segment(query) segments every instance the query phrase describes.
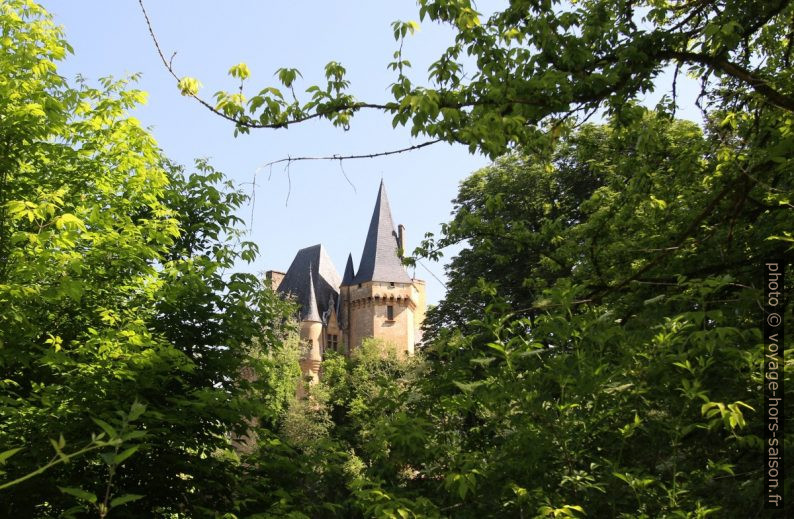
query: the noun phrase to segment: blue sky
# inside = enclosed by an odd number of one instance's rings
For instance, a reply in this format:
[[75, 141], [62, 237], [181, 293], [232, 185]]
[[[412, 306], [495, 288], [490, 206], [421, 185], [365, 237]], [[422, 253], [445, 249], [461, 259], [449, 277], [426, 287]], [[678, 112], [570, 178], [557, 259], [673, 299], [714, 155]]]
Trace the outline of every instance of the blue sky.
[[[79, 73], [92, 81], [107, 75], [119, 77], [138, 72], [143, 73], [137, 87], [149, 93], [149, 102], [133, 114], [150, 129], [168, 157], [187, 166], [196, 158], [207, 157], [213, 165], [250, 191], [256, 178], [255, 204], [240, 211], [262, 253], [255, 263], [240, 268], [256, 273], [269, 269], [286, 270], [297, 249], [323, 242], [341, 275], [349, 251], [357, 267], [381, 178], [385, 181], [395, 222], [406, 225], [408, 250], [412, 250], [426, 232], [438, 233], [440, 223], [447, 221], [460, 180], [489, 163], [485, 157], [471, 154], [462, 146], [439, 144], [406, 154], [374, 159], [344, 161], [344, 172], [354, 187], [347, 182], [338, 162], [313, 161], [292, 164], [288, 176], [282, 165], [263, 169], [265, 163], [290, 156], [370, 153], [406, 147], [424, 141], [411, 138], [407, 129], [392, 129], [390, 117], [375, 113], [358, 114], [347, 132], [320, 121], [297, 125], [286, 130], [257, 130], [234, 138], [232, 125], [179, 93], [172, 78], [160, 63], [136, 0], [43, 0], [43, 4], [63, 27], [76, 53], [59, 66], [60, 73], [70, 79]], [[172, 64], [179, 75], [196, 77], [204, 84], [200, 94], [207, 99], [217, 90], [235, 90], [237, 82], [225, 74], [232, 65], [245, 61], [252, 72], [246, 92], [253, 94], [265, 86], [277, 86], [273, 73], [280, 67], [297, 67], [305, 78], [296, 85], [298, 91], [322, 82], [324, 64], [335, 59], [347, 68], [352, 92], [360, 99], [374, 102], [387, 101], [394, 73], [385, 68], [397, 46], [389, 23], [395, 20], [417, 20], [417, 7], [413, 1], [367, 1], [345, 2], [229, 0], [224, 2], [168, 0], [144, 2], [165, 55], [177, 52]], [[412, 62], [416, 81], [424, 78], [428, 66], [452, 40], [449, 29], [425, 22], [403, 51]], [[444, 287], [420, 266], [415, 275], [427, 281], [429, 303], [443, 297]], [[423, 262], [437, 277], [444, 279], [441, 264]], [[489, 8], [497, 8], [503, 2], [487, 2]], [[692, 88], [680, 79], [679, 88]]]

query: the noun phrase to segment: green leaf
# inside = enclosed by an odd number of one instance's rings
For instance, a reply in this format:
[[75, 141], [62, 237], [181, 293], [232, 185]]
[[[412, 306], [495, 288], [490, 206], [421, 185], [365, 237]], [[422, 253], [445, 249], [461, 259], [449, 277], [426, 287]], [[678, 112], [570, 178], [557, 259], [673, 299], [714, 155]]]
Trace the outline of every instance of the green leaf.
[[54, 220], [55, 226], [59, 229], [73, 229], [86, 230], [85, 223], [74, 215], [69, 213], [65, 213]]
[[103, 429], [110, 439], [116, 438], [118, 435], [117, 431], [109, 424], [103, 420], [96, 418], [92, 417], [92, 420]]
[[125, 504], [131, 502], [138, 500], [144, 497], [144, 495], [132, 494], [126, 494], [112, 499], [110, 503], [111, 508], [117, 507]]
[[[55, 440], [51, 438], [50, 441], [57, 455], [61, 460], [62, 462], [67, 463], [69, 462], [69, 458], [63, 453], [62, 448], [61, 442]], [[62, 435], [60, 439], [63, 439]]]
[[197, 95], [201, 87], [201, 83], [197, 79], [189, 77], [185, 77], [179, 80], [178, 85], [180, 92], [183, 96], [193, 96]]
[[6, 460], [18, 452], [24, 449], [24, 447], [20, 447], [18, 448], [14, 448], [0, 453], [0, 465], [5, 464]]
[[630, 481], [627, 475], [621, 473], [615, 472], [613, 472], [613, 476], [614, 476], [623, 481], [627, 483], [630, 483]]
[[146, 409], [146, 405], [141, 403], [136, 400], [131, 406], [130, 411], [128, 415], [128, 419], [130, 422], [134, 421], [138, 418], [144, 413]]
[[147, 432], [145, 431], [138, 430], [134, 430], [127, 433], [122, 436], [122, 440], [126, 442], [127, 441], [134, 439], [139, 439], [147, 436]]
[[66, 494], [72, 495], [80, 500], [93, 504], [97, 502], [97, 496], [92, 493], [79, 488], [73, 487], [60, 487], [59, 485], [58, 489], [62, 492]]
[[120, 464], [128, 458], [133, 454], [139, 449], [140, 445], [136, 445], [131, 447], [116, 455], [113, 460], [115, 464]]
[[99, 455], [101, 459], [105, 462], [106, 465], [111, 466], [116, 464], [114, 460], [115, 460], [115, 455], [116, 455], [115, 451], [106, 451], [108, 452], [103, 452]]
[[459, 388], [462, 392], [469, 394], [473, 393], [477, 388], [484, 384], [484, 381], [480, 381], [469, 383], [465, 383], [457, 381], [453, 381], [453, 384]]
[[644, 301], [644, 305], [650, 305], [664, 300], [666, 296], [663, 294], [661, 294], [654, 297], [648, 299]]
[[488, 342], [486, 346], [498, 352], [503, 356], [505, 357], [508, 355], [503, 344], [492, 342]]
[[242, 80], [247, 79], [250, 75], [250, 71], [246, 63], [240, 63], [233, 66], [229, 69], [229, 73], [232, 77], [236, 77]]

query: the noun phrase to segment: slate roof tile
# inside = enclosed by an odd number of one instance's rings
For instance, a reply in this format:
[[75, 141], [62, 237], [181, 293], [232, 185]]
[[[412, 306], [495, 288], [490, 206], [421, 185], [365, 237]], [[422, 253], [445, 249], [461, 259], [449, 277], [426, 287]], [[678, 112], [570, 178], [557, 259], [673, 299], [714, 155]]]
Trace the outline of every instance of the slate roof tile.
[[381, 181], [376, 203], [367, 236], [359, 267], [352, 284], [371, 281], [411, 283], [411, 280], [404, 268], [398, 255], [398, 241], [394, 226], [384, 183]]
[[[337, 302], [339, 297], [339, 288], [341, 281], [338, 273], [326, 250], [321, 243], [298, 251], [284, 278], [278, 288], [279, 293], [293, 295], [301, 306], [300, 315], [302, 321], [312, 313], [312, 301], [318, 316], [327, 312], [329, 301]], [[307, 272], [309, 276], [309, 282], [307, 282]], [[319, 317], [315, 320], [320, 321]]]

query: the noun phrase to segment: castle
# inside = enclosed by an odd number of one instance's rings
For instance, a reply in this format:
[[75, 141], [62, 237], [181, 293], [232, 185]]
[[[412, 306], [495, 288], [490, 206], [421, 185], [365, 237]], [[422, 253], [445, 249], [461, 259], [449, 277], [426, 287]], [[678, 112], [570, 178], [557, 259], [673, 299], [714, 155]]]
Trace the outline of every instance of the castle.
[[354, 270], [352, 255], [348, 256], [344, 274], [341, 278], [323, 246], [319, 244], [299, 250], [286, 273], [271, 270], [265, 274], [273, 289], [284, 295], [293, 297], [299, 305], [300, 336], [309, 349], [301, 361], [302, 373], [314, 381], [319, 379], [322, 359], [326, 350], [334, 350], [348, 356], [361, 345], [365, 338], [381, 339], [386, 345], [401, 354], [412, 355], [421, 338], [421, 328], [426, 308], [425, 281], [411, 278], [401, 263], [400, 256], [404, 248], [405, 228], [401, 225], [395, 230], [384, 184], [381, 182], [358, 270]]

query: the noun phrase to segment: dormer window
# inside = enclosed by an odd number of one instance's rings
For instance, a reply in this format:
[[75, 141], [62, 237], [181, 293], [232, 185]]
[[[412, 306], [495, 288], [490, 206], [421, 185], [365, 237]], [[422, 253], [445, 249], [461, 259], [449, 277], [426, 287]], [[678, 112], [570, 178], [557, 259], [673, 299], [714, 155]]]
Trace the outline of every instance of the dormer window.
[[338, 335], [334, 334], [327, 334], [326, 337], [326, 344], [329, 349], [336, 351], [338, 348]]
[[391, 287], [395, 287], [395, 283], [394, 282], [390, 282], [389, 285]]

